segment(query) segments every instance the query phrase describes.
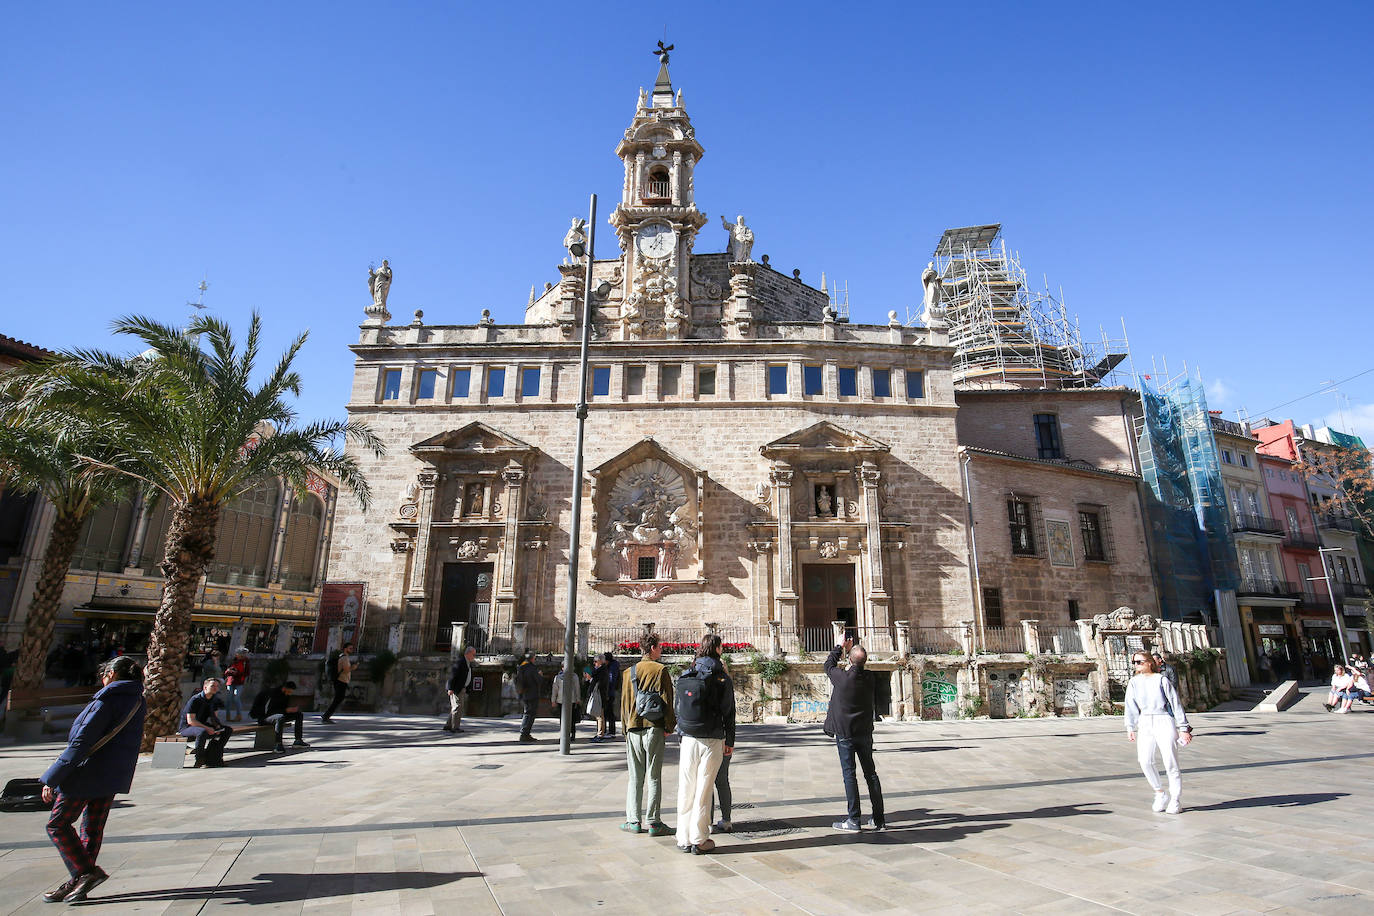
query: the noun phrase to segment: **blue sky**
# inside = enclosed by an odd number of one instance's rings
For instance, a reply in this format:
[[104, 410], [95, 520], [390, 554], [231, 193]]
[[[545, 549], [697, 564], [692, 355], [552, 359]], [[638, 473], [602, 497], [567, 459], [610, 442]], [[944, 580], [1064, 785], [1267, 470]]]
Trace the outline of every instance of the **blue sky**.
[[[0, 332], [51, 348], [110, 345], [110, 319], [133, 311], [180, 322], [207, 274], [209, 307], [242, 328], [251, 309], [264, 313], [274, 350], [306, 327], [304, 417], [342, 415], [370, 263], [392, 260], [392, 320], [403, 323], [420, 307], [428, 324], [474, 323], [484, 307], [500, 322], [520, 322], [530, 285], [556, 281], [563, 231], [594, 191], [608, 214], [623, 176], [612, 150], [658, 67], [650, 52], [664, 31], [676, 46], [670, 69], [707, 152], [696, 175], [697, 202], [710, 218], [697, 251], [724, 250], [718, 215], [744, 213], [775, 267], [848, 285], [853, 320], [880, 322], [919, 303], [919, 273], [944, 228], [998, 221], [1032, 277], [1061, 288], [1086, 329], [1127, 327], [1138, 369], [1167, 358], [1170, 371], [1201, 370], [1216, 407], [1257, 414], [1374, 367], [1369, 284], [1374, 258], [1358, 214], [1371, 212], [1371, 3], [1328, 3], [1317, 14], [1278, 4], [682, 4], [666, 10], [627, 4], [330, 4], [134, 5], [85, 3], [11, 6], [11, 37], [0, 65], [7, 139], [0, 149], [0, 240], [10, 265]], [[1374, 372], [1274, 411], [1302, 422], [1337, 419], [1374, 441]]]

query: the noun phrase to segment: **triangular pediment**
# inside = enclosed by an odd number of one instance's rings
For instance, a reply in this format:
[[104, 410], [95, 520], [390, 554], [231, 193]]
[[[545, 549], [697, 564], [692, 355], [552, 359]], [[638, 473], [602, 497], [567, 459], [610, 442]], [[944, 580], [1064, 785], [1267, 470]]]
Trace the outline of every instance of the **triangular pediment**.
[[534, 452], [534, 447], [519, 439], [481, 422], [475, 421], [457, 429], [445, 432], [410, 446], [412, 453], [420, 457], [461, 454], [474, 455], [508, 455], [513, 457]]
[[706, 472], [665, 448], [652, 437], [645, 437], [627, 449], [589, 471], [590, 475], [595, 479], [649, 458], [661, 458], [678, 465], [680, 469], [695, 477], [704, 477]]
[[822, 421], [769, 442], [759, 449], [766, 458], [782, 458], [790, 456], [817, 454], [873, 454], [890, 452], [890, 445], [860, 433], [837, 425], [829, 421]]

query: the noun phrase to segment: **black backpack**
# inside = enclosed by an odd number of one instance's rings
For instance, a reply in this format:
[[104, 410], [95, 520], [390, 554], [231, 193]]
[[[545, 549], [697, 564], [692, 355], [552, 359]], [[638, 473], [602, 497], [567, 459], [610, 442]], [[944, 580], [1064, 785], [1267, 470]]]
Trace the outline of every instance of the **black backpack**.
[[698, 728], [709, 730], [716, 728], [721, 724], [718, 678], [704, 675], [698, 668], [690, 668], [678, 678], [675, 687], [676, 713], [680, 731]]
[[666, 705], [661, 694], [656, 691], [648, 691], [641, 689], [637, 678], [637, 663], [632, 669], [632, 682], [635, 692], [635, 714], [651, 722], [662, 723], [666, 720]]
[[271, 689], [264, 689], [257, 694], [254, 699], [251, 707], [249, 713], [250, 718], [259, 722], [267, 717], [267, 706], [271, 693]]

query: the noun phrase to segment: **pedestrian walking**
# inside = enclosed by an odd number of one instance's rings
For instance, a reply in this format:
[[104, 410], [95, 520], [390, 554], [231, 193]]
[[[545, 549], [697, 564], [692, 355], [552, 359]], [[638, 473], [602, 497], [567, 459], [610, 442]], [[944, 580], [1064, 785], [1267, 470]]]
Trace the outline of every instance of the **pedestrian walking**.
[[674, 689], [675, 695], [678, 733], [682, 736], [679, 760], [677, 847], [684, 851], [702, 855], [711, 852], [716, 844], [709, 837], [712, 792], [721, 761], [732, 752], [735, 738], [735, 709], [733, 684], [720, 660], [721, 638], [713, 633], [702, 638], [693, 667], [680, 676]]
[[225, 669], [224, 674], [226, 701], [226, 716], [229, 721], [242, 721], [245, 708], [243, 698], [247, 685], [251, 664], [246, 647], [240, 647]]
[[661, 774], [666, 733], [676, 729], [673, 684], [667, 670], [659, 661], [663, 652], [658, 636], [650, 633], [641, 641], [642, 659], [624, 672], [621, 693], [622, 697], [620, 713], [625, 732], [628, 775], [626, 818], [620, 829], [637, 834], [647, 831], [650, 836], [665, 836], [673, 833], [673, 829], [661, 821]]
[[[1134, 652], [1131, 661], [1137, 673], [1128, 682], [1125, 699], [1125, 722], [1129, 740], [1136, 742], [1138, 759], [1142, 770], [1155, 794], [1151, 810], [1171, 814], [1181, 814], [1181, 773], [1176, 754], [1176, 747], [1189, 744], [1193, 736], [1182, 702], [1173, 684], [1158, 671], [1154, 658], [1145, 651]], [[1162, 760], [1168, 779], [1167, 794], [1160, 780], [1155, 764], [1156, 751]]]
[[1152, 654], [1157, 670], [1172, 684], [1177, 692], [1179, 689], [1179, 682], [1177, 673], [1174, 667], [1166, 662], [1165, 658], [1157, 652]]
[[591, 740], [596, 743], [607, 739], [607, 724], [610, 713], [610, 679], [609, 653], [601, 653], [594, 657], [587, 698], [587, 714], [596, 720], [596, 733]]
[[195, 739], [194, 754], [195, 760], [194, 767], [224, 767], [223, 750], [235, 730], [223, 722], [219, 716], [219, 710], [223, 708], [223, 702], [216, 696], [223, 688], [223, 681], [212, 677], [205, 680], [202, 685], [202, 690], [188, 699], [182, 710], [180, 734], [186, 737]]
[[326, 673], [332, 682], [334, 696], [328, 710], [320, 717], [323, 723], [330, 724], [334, 714], [342, 704], [346, 697], [355, 663], [352, 657], [356, 649], [354, 642], [345, 643], [338, 653], [332, 654], [326, 664]]
[[455, 733], [462, 733], [461, 723], [474, 676], [474, 664], [477, 653], [475, 647], [467, 646], [453, 667], [447, 686], [450, 708], [449, 716], [443, 729]]
[[[824, 664], [824, 669], [832, 684], [832, 691], [824, 728], [826, 733], [833, 736], [837, 747], [847, 800], [847, 818], [833, 823], [836, 830], [860, 831], [861, 806], [855, 768], [856, 760], [863, 771], [873, 815], [866, 826], [883, 831], [886, 825], [883, 797], [874, 759], [875, 684], [871, 673], [866, 670], [867, 651], [847, 638], [832, 650]], [[839, 667], [839, 659], [846, 654], [850, 663], [847, 669]]]
[[519, 741], [528, 743], [538, 741], [532, 734], [532, 730], [538, 707], [539, 700], [543, 691], [543, 680], [533, 663], [532, 656], [527, 653], [522, 659], [516, 670], [514, 678], [515, 688], [523, 709], [523, 713]]
[[[554, 676], [551, 698], [555, 713], [561, 723], [562, 712], [561, 705], [566, 702], [570, 707], [567, 731], [570, 741], [575, 741], [576, 726], [582, 717], [582, 696], [581, 685], [575, 666], [570, 673], [565, 660], [564, 667]], [[583, 674], [582, 679], [588, 679]]]
[[[66, 748], [42, 776], [42, 800], [53, 805], [46, 829], [71, 875], [67, 881], [42, 896], [49, 902], [85, 900], [90, 891], [109, 877], [97, 864], [108, 816], [115, 795], [129, 792], [138, 759], [146, 708], [143, 696], [143, 670], [132, 658], [119, 657], [103, 665], [99, 675], [101, 687], [73, 723]], [[73, 825], [81, 817], [82, 827], [79, 836]]]

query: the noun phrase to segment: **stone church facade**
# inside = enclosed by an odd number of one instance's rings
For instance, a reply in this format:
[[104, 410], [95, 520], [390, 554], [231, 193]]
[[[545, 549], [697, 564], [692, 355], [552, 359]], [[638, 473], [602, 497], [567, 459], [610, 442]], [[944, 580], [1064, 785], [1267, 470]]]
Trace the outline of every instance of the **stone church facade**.
[[[764, 632], [773, 621], [789, 632], [822, 631], [828, 644], [831, 621], [877, 630], [902, 620], [914, 627], [949, 627], [983, 618], [969, 538], [970, 507], [962, 464], [976, 461], [999, 479], [984, 501], [978, 537], [990, 546], [984, 576], [1011, 562], [990, 544], [1009, 535], [1001, 509], [1021, 471], [987, 451], [962, 454], [949, 334], [940, 327], [853, 324], [833, 310], [826, 293], [752, 258], [752, 233], [741, 220], [711, 222], [697, 204], [694, 171], [704, 152], [664, 63], [652, 93], [643, 93], [617, 150], [625, 171], [621, 197], [610, 216], [619, 254], [595, 261], [577, 618], [594, 626], [636, 628], [643, 622], [699, 633], [707, 622]], [[366, 583], [370, 625], [402, 624], [419, 636], [418, 651], [448, 651], [452, 623], [468, 623], [470, 631], [507, 632], [512, 624], [559, 625], [565, 620], [585, 264], [573, 256], [560, 267], [561, 281], [530, 297], [523, 325], [499, 325], [486, 316], [471, 325], [390, 324], [386, 286], [377, 287], [357, 344], [349, 417], [368, 423], [387, 445], [387, 456], [356, 455], [378, 498], [368, 510], [340, 505], [331, 548], [331, 580]], [[1080, 566], [1086, 616], [1125, 603], [1155, 613], [1131, 459], [1099, 476], [1042, 462], [1030, 469], [1047, 495], [1067, 473], [1063, 516], [1110, 501], [1117, 531], [1116, 568]], [[1008, 609], [1003, 626], [1031, 616], [1072, 624], [1047, 555], [1042, 570], [1021, 556], [1005, 593], [1025, 595], [1033, 614]], [[698, 252], [723, 225], [730, 243], [726, 252]], [[576, 221], [567, 241], [583, 237]]]

